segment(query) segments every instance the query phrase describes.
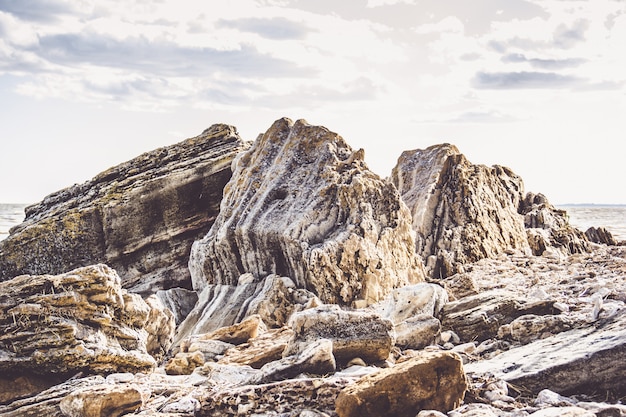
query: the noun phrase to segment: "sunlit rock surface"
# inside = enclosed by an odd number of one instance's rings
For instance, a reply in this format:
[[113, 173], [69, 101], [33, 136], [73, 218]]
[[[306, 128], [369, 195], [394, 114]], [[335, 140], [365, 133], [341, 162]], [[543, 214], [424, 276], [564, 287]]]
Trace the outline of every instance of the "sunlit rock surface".
[[311, 290], [324, 302], [348, 305], [352, 303], [367, 304], [378, 301], [393, 288], [422, 280], [423, 276], [419, 259], [415, 254], [410, 214], [393, 185], [384, 181], [366, 167], [361, 150], [354, 152], [340, 136], [323, 127], [310, 125], [301, 119], [295, 123], [285, 118], [275, 122], [268, 131], [257, 139], [251, 148], [236, 160], [232, 179], [225, 189], [219, 216], [206, 237], [194, 243], [189, 264], [195, 289], [201, 289], [210, 284], [235, 285], [242, 274], [251, 273], [257, 280], [274, 273], [292, 278], [297, 287]]

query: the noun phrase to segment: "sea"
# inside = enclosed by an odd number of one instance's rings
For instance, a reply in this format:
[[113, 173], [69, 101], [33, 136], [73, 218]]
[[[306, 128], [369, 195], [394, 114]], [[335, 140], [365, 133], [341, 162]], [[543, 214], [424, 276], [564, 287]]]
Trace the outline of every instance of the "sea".
[[[626, 205], [577, 204], [575, 205], [560, 205], [556, 207], [566, 210], [571, 224], [583, 231], [587, 230], [590, 227], [604, 227], [613, 234], [614, 238], [619, 241], [626, 241]], [[0, 241], [8, 236], [10, 228], [22, 222], [24, 218], [24, 210], [27, 204], [12, 204], [0, 203]]]

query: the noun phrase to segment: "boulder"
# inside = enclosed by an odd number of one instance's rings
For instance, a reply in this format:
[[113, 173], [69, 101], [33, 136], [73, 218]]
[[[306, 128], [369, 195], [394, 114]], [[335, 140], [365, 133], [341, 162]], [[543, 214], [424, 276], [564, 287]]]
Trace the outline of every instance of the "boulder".
[[[255, 338], [249, 340], [248, 342], [229, 349], [224, 352], [224, 356], [218, 360], [219, 363], [226, 364], [234, 364], [247, 365], [258, 369], [267, 363], [279, 360], [283, 357], [283, 353], [294, 335], [293, 330], [287, 326], [277, 329], [271, 329]], [[189, 347], [190, 351], [193, 347], [193, 343]]]
[[611, 245], [617, 245], [618, 243], [611, 233], [606, 228], [602, 227], [590, 227], [584, 233], [587, 239], [592, 242], [600, 244]]
[[509, 169], [501, 166], [487, 167], [470, 163], [454, 145], [440, 144], [421, 150], [406, 151], [400, 156], [390, 178], [411, 210], [413, 227], [416, 232], [416, 252], [426, 260], [427, 275], [439, 279], [464, 271], [462, 266], [486, 257], [492, 257], [510, 250], [530, 251], [522, 217], [518, 214], [518, 208], [523, 198], [523, 181]]
[[147, 295], [161, 289], [176, 287], [192, 288], [187, 264], [192, 242], [207, 233], [218, 213], [223, 189], [231, 175], [231, 163], [235, 156], [248, 146], [239, 137], [234, 127], [220, 124], [211, 126], [200, 135], [177, 144], [152, 151], [102, 172], [92, 179], [49, 195], [42, 201], [27, 208], [24, 222], [12, 229], [10, 236], [0, 242], [0, 282], [22, 274], [60, 274], [79, 267], [103, 262], [117, 270], [125, 288]]
[[[45, 378], [50, 375], [66, 375], [81, 372], [87, 373], [140, 372], [150, 371], [156, 364], [150, 352], [158, 356], [164, 351], [162, 343], [172, 337], [173, 327], [151, 328], [148, 320], [171, 324], [170, 319], [162, 310], [153, 308], [138, 295], [128, 293], [122, 289], [120, 277], [106, 265], [101, 264], [82, 268], [60, 275], [23, 275], [0, 283], [0, 372], [5, 376], [39, 375]], [[149, 339], [153, 341], [154, 352], [147, 351]]]
[[383, 318], [388, 319], [396, 325], [412, 317], [426, 314], [435, 317], [439, 316], [445, 304], [449, 301], [447, 291], [439, 285], [431, 283], [420, 283], [395, 289], [381, 301], [371, 306], [371, 310], [377, 313]]
[[501, 326], [509, 324], [519, 317], [526, 315], [546, 315], [557, 314], [561, 312], [554, 307], [555, 300], [531, 300], [522, 299], [514, 293], [501, 290], [490, 290], [449, 303], [445, 305], [442, 314], [442, 330], [451, 330], [457, 334], [463, 342], [476, 341], [480, 342], [497, 336]]
[[94, 387], [89, 387], [74, 391], [62, 399], [58, 406], [66, 417], [117, 417], [136, 412], [143, 404], [142, 394], [137, 386], [123, 385], [104, 384]]
[[460, 357], [450, 352], [423, 352], [422, 354], [394, 366], [363, 377], [340, 392], [336, 401], [336, 411], [339, 417], [361, 417], [391, 415], [401, 417], [413, 417], [422, 410], [436, 410], [442, 412], [448, 412], [461, 404], [468, 386]]
[[422, 349], [434, 343], [441, 330], [441, 324], [439, 320], [427, 314], [414, 316], [395, 325], [396, 340], [395, 345], [404, 349]]
[[567, 255], [572, 254], [588, 252], [590, 248], [588, 240], [583, 232], [570, 225], [566, 211], [554, 207], [543, 194], [528, 193], [521, 202], [519, 206], [519, 211], [524, 217], [524, 221], [525, 227], [529, 229], [528, 234], [532, 251], [534, 255], [542, 255], [548, 249], [554, 248]]
[[326, 303], [367, 305], [380, 300], [394, 288], [423, 280], [420, 259], [416, 257], [410, 214], [393, 185], [383, 180], [368, 169], [363, 160], [363, 150], [353, 151], [342, 137], [323, 127], [310, 125], [303, 120], [295, 122], [284, 118], [275, 122], [264, 135], [259, 136], [250, 149], [236, 158], [232, 177], [225, 189], [220, 212], [208, 235], [193, 244], [189, 265], [195, 290], [201, 290], [209, 285], [235, 285], [242, 274], [251, 273], [257, 281], [271, 274], [290, 277], [297, 287], [310, 290]]
[[367, 362], [373, 363], [383, 361], [388, 358], [395, 339], [391, 321], [382, 318], [374, 313], [362, 311], [346, 311], [335, 305], [325, 305], [317, 308], [306, 310], [293, 315], [290, 322], [294, 335], [283, 355], [291, 355], [303, 350], [311, 343], [319, 339], [330, 339], [333, 343], [333, 353], [338, 363], [344, 364], [357, 356]]
[[626, 395], [626, 384], [624, 378], [626, 374], [626, 310], [622, 310], [611, 318], [598, 320], [591, 326], [581, 327], [567, 331], [508, 350], [490, 359], [476, 362], [466, 365], [466, 372], [473, 374], [490, 374], [529, 392], [537, 393], [546, 388], [564, 395], [587, 393], [601, 393], [602, 397], [620, 398]]

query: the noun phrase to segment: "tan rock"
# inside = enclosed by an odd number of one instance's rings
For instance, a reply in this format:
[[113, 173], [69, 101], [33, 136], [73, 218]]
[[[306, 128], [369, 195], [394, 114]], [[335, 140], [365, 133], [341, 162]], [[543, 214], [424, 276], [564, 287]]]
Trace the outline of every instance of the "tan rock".
[[371, 306], [372, 310], [377, 313], [383, 318], [391, 320], [394, 324], [398, 324], [412, 317], [426, 314], [435, 317], [439, 316], [444, 306], [449, 300], [448, 295], [444, 288], [439, 285], [430, 283], [420, 283], [395, 289], [381, 301]]
[[90, 373], [133, 372], [150, 371], [155, 365], [155, 360], [146, 350], [148, 335], [145, 327], [152, 310], [150, 306], [135, 294], [131, 295], [121, 288], [121, 281], [116, 272], [105, 265], [96, 265], [77, 269], [62, 275], [20, 276], [8, 281], [0, 282], [0, 362], [0, 372], [5, 373], [42, 375], [84, 372]]
[[265, 325], [259, 315], [251, 315], [241, 322], [228, 327], [224, 327], [214, 330], [214, 331], [200, 336], [198, 340], [218, 340], [236, 345], [247, 342], [250, 339], [256, 337], [267, 330]]
[[255, 338], [251, 339], [246, 343], [237, 346], [227, 350], [224, 355], [218, 362], [225, 364], [233, 364], [248, 365], [254, 368], [260, 368], [267, 363], [281, 359], [286, 348], [289, 342], [293, 337], [294, 333], [292, 329], [288, 327], [283, 327], [279, 329], [272, 329]]
[[441, 330], [441, 324], [439, 320], [427, 314], [415, 316], [395, 325], [396, 340], [395, 345], [405, 349], [422, 349], [434, 343]]
[[336, 401], [336, 411], [339, 417], [361, 417], [391, 415], [401, 417], [414, 417], [420, 410], [435, 410], [443, 412], [447, 412], [461, 405], [467, 387], [467, 383], [460, 357], [448, 352], [423, 352], [420, 356], [410, 359], [395, 366], [361, 378], [341, 391]]
[[143, 405], [143, 399], [142, 394], [137, 387], [130, 385], [113, 385], [106, 384], [83, 389], [72, 392], [60, 401], [59, 406], [64, 415], [68, 417], [117, 417], [137, 411]]
[[409, 210], [402, 202], [396, 188], [367, 169], [360, 152], [354, 152], [340, 136], [323, 127], [310, 125], [303, 120], [295, 122], [285, 118], [275, 122], [266, 133], [260, 136], [249, 150], [235, 161], [232, 180], [226, 186], [219, 216], [206, 237], [194, 243], [189, 264], [195, 289], [211, 284], [235, 285], [242, 274], [251, 273], [257, 280], [273, 274], [291, 277], [297, 288], [311, 289], [323, 302], [346, 304], [354, 303], [369, 304], [378, 301], [394, 288], [423, 280], [420, 259], [416, 257]]
[[393, 324], [374, 313], [362, 311], [346, 311], [335, 305], [325, 305], [297, 313], [292, 316], [291, 323], [294, 335], [283, 355], [291, 355], [303, 350], [307, 345], [318, 339], [330, 339], [333, 343], [333, 353], [338, 363], [346, 363], [357, 356], [370, 363], [382, 361], [388, 358], [394, 341]]

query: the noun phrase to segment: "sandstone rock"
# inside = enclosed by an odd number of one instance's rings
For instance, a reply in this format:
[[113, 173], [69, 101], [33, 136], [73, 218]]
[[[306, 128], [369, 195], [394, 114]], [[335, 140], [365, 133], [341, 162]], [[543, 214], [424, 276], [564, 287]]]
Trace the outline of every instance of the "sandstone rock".
[[513, 293], [499, 290], [484, 291], [476, 296], [469, 296], [445, 305], [442, 314], [442, 330], [453, 330], [464, 342], [476, 340], [480, 342], [496, 336], [501, 326], [511, 323], [515, 319], [526, 314], [547, 315], [558, 313], [558, 310], [553, 308], [554, 300], [545, 300], [533, 301], [521, 299]]
[[535, 393], [547, 388], [563, 395], [570, 395], [587, 392], [602, 392], [603, 397], [608, 394], [610, 398], [618, 398], [626, 394], [626, 387], [623, 376], [626, 375], [626, 311], [622, 311], [612, 318], [596, 321], [594, 325], [571, 330], [518, 347], [513, 348], [490, 359], [468, 364], [466, 368], [467, 373], [483, 374], [488, 373], [526, 390]]
[[59, 403], [67, 396], [74, 392], [82, 389], [86, 389], [104, 383], [104, 378], [101, 376], [92, 376], [86, 378], [72, 379], [50, 388], [31, 397], [17, 400], [5, 405], [0, 405], [0, 416], [5, 417], [39, 417], [43, 416], [50, 417], [64, 417], [64, 415], [59, 407]]
[[370, 363], [382, 361], [388, 358], [394, 341], [393, 325], [389, 320], [383, 319], [376, 314], [362, 311], [346, 311], [335, 305], [325, 305], [320, 307], [303, 311], [293, 315], [290, 322], [295, 334], [285, 351], [284, 356], [291, 355], [303, 350], [309, 344], [318, 339], [330, 339], [333, 343], [333, 353], [338, 363], [346, 363], [357, 356]]
[[530, 314], [518, 317], [509, 324], [501, 326], [498, 332], [497, 336], [502, 339], [507, 339], [517, 341], [525, 344], [538, 339], [543, 338], [565, 331], [572, 329], [577, 324], [577, 321], [567, 316], [561, 315], [549, 315], [541, 316]]
[[613, 245], [617, 245], [618, 243], [611, 233], [607, 229], [603, 227], [590, 227], [584, 233], [587, 239], [592, 242], [600, 244]]
[[147, 352], [151, 355], [159, 362], [171, 347], [175, 331], [175, 321], [173, 313], [166, 307], [163, 304], [159, 298], [154, 295], [150, 295], [145, 301], [149, 308], [149, 312], [144, 327], [148, 334], [146, 345]]
[[447, 290], [450, 300], [455, 301], [465, 297], [478, 294], [480, 290], [476, 281], [472, 276], [466, 273], [458, 273], [438, 282]]
[[62, 275], [22, 276], [0, 283], [0, 370], [4, 374], [34, 374], [38, 375], [75, 373], [81, 371], [89, 373], [106, 373], [122, 371], [138, 372], [151, 370], [155, 365], [155, 359], [146, 352], [148, 333], [145, 329], [152, 310], [138, 295], [126, 293], [122, 288], [119, 276], [111, 269], [104, 265], [95, 265], [77, 269]]
[[333, 412], [335, 400], [341, 390], [356, 379], [343, 377], [331, 377], [327, 378], [300, 378], [259, 385], [246, 386], [211, 392], [201, 399], [201, 409], [196, 413], [197, 417], [248, 416], [259, 415], [296, 415], [305, 410], [318, 410], [322, 412]]
[[596, 414], [582, 408], [574, 406], [569, 407], [549, 407], [535, 412], [530, 414], [529, 416], [534, 417], [596, 417]]
[[400, 323], [395, 325], [396, 341], [395, 345], [405, 349], [422, 349], [434, 343], [441, 330], [441, 324], [439, 320], [427, 314], [412, 317]]
[[426, 283], [421, 283], [395, 289], [382, 301], [371, 306], [372, 310], [377, 313], [383, 318], [388, 319], [396, 325], [412, 317], [425, 314], [435, 317], [439, 316], [445, 304], [449, 301], [447, 293], [444, 288], [436, 284]]
[[354, 152], [340, 136], [323, 127], [311, 126], [301, 119], [295, 123], [285, 118], [275, 122], [266, 133], [258, 138], [250, 149], [239, 157], [234, 164], [233, 177], [225, 189], [220, 212], [212, 228], [203, 239], [194, 243], [189, 264], [195, 289], [199, 290], [209, 284], [234, 285], [242, 274], [251, 272], [257, 280], [273, 274], [291, 277], [298, 288], [311, 289], [323, 302], [346, 304], [369, 304], [380, 300], [393, 288], [420, 281], [423, 277], [412, 234], [410, 214], [393, 185], [384, 181], [366, 168], [361, 151]]
[[233, 364], [248, 365], [254, 368], [260, 368], [267, 363], [279, 360], [283, 357], [283, 353], [294, 336], [294, 331], [290, 328], [285, 326], [279, 329], [271, 329], [257, 337], [249, 340], [247, 343], [241, 344], [226, 351], [223, 357], [218, 360], [219, 363], [228, 364]]
[[66, 378], [62, 376], [58, 376], [22, 375], [11, 375], [11, 373], [5, 372], [0, 377], [0, 404], [7, 404], [21, 398], [29, 397], [34, 395], [64, 381]]
[[571, 254], [589, 252], [589, 243], [584, 233], [569, 224], [566, 211], [558, 209], [551, 205], [545, 196], [541, 194], [528, 193], [519, 205], [519, 211], [524, 217], [524, 223], [526, 228], [539, 230], [529, 231], [529, 237], [531, 241], [532, 250], [534, 255], [540, 255], [549, 247], [554, 247], [562, 251], [566, 254]]
[[429, 276], [440, 279], [463, 271], [463, 265], [488, 257], [492, 257], [510, 250], [528, 251], [529, 247], [522, 217], [518, 213], [518, 208], [523, 196], [523, 181], [508, 168], [499, 166], [489, 167], [471, 164], [453, 144], [434, 145], [424, 150], [405, 151], [400, 157], [391, 178], [412, 212], [413, 228], [417, 232], [416, 245], [417, 253], [427, 260], [426, 267]]
[[86, 388], [72, 392], [60, 401], [59, 407], [65, 416], [70, 417], [117, 417], [137, 411], [143, 405], [143, 400], [142, 395], [138, 388], [133, 386], [105, 385], [101, 385], [93, 388]]
[[230, 349], [235, 347], [235, 345], [218, 340], [201, 340], [198, 338], [192, 338], [189, 345], [185, 351], [191, 353], [198, 351], [202, 353], [204, 357], [204, 361], [216, 361], [224, 355]]
[[447, 412], [459, 406], [462, 401], [467, 388], [467, 384], [461, 361], [457, 355], [446, 352], [424, 352], [418, 357], [413, 358], [377, 373], [366, 376], [342, 390], [336, 400], [336, 411], [339, 417], [360, 417], [390, 415], [401, 417], [412, 417], [422, 410], [434, 410]]
[[218, 340], [236, 345], [246, 342], [250, 339], [256, 337], [262, 332], [266, 331], [266, 327], [259, 315], [253, 315], [248, 317], [241, 322], [227, 327], [223, 327], [206, 334], [200, 335], [199, 340]]
[[203, 352], [199, 351], [193, 351], [191, 352], [179, 352], [165, 364], [165, 370], [168, 375], [189, 375], [197, 368], [205, 364], [205, 360]]
[[0, 280], [6, 280], [21, 274], [60, 274], [75, 268], [105, 262], [119, 272], [125, 288], [148, 295], [159, 289], [191, 286], [187, 263], [192, 242], [207, 233], [218, 213], [223, 188], [231, 176], [230, 166], [234, 156], [248, 146], [239, 138], [234, 126], [214, 125], [198, 136], [174, 145], [149, 152], [99, 174], [90, 181], [64, 189], [48, 196], [41, 202], [26, 208], [26, 218], [23, 223], [13, 229], [10, 236], [0, 242]]
[[238, 285], [210, 285], [203, 290], [195, 307], [177, 329], [175, 345], [185, 338], [194, 335], [208, 333], [219, 328], [226, 327], [240, 322], [251, 315], [257, 314], [263, 321], [273, 327], [282, 327], [293, 312], [317, 305], [319, 301], [314, 295], [306, 290], [295, 288], [295, 284], [289, 278], [270, 275], [259, 281], [255, 280], [251, 274], [244, 274], [239, 278]]
[[261, 367], [258, 375], [250, 382], [254, 384], [259, 384], [293, 378], [302, 373], [318, 375], [322, 375], [334, 372], [336, 368], [336, 363], [333, 354], [333, 342], [328, 339], [319, 339], [309, 344], [299, 352], [294, 355], [285, 357], [280, 360], [267, 363]]

